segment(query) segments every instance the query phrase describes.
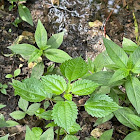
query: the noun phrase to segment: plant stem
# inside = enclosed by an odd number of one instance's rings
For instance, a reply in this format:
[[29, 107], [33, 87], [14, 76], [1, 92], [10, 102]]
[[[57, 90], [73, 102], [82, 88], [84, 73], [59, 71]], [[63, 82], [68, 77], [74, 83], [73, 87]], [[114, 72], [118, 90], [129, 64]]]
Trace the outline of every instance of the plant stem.
[[60, 128], [59, 126], [57, 136], [57, 140], [59, 140]]

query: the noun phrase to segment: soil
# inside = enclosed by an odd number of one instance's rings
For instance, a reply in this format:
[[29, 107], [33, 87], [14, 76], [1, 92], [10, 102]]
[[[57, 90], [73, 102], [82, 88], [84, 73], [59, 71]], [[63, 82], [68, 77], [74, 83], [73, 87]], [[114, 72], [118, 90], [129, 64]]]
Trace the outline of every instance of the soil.
[[[33, 18], [34, 26], [31, 26], [25, 22], [21, 22], [18, 26], [18, 28], [11, 23], [17, 18], [18, 14], [17, 8], [14, 8], [11, 12], [7, 9], [10, 5], [8, 1], [0, 0], [0, 6], [3, 7], [0, 11], [0, 83], [4, 84], [8, 84], [7, 95], [0, 94], [0, 103], [4, 104], [7, 106], [0, 111], [4, 116], [6, 120], [12, 120], [12, 118], [8, 115], [12, 112], [19, 109], [17, 104], [19, 97], [14, 95], [14, 91], [11, 85], [10, 86], [11, 79], [5, 78], [6, 74], [11, 74], [22, 64], [21, 70], [21, 74], [17, 77], [18, 81], [30, 76], [30, 69], [27, 64], [27, 62], [22, 60], [20, 56], [10, 56], [8, 57], [4, 54], [11, 54], [11, 51], [7, 47], [11, 45], [15, 41], [17, 37], [21, 35], [23, 31], [27, 31], [34, 34], [38, 19], [40, 19], [44, 25], [48, 33], [49, 38], [53, 34], [58, 32], [65, 31], [64, 41], [60, 49], [66, 51], [70, 56], [74, 57], [81, 56], [85, 59], [89, 58], [94, 59], [96, 55], [103, 51], [104, 47], [102, 41], [102, 37], [104, 34], [104, 30], [100, 27], [89, 28], [88, 22], [92, 22], [98, 20], [103, 24], [114, 7], [114, 11], [109, 20], [106, 24], [106, 32], [109, 37], [119, 45], [121, 45], [123, 36], [127, 37], [135, 42], [134, 23], [132, 12], [134, 12], [139, 26], [140, 24], [140, 3], [135, 0], [131, 0], [125, 6], [125, 0], [121, 1], [97, 0], [93, 2], [92, 0], [61, 0], [59, 6], [51, 4], [51, 0], [28, 0], [25, 4], [30, 10]], [[91, 131], [93, 134], [95, 129], [97, 130], [100, 136], [100, 131], [104, 132], [105, 130], [114, 129], [113, 136], [113, 140], [123, 140], [128, 133], [129, 129], [121, 124], [114, 118], [107, 122], [101, 125], [94, 127], [93, 126], [96, 120], [96, 119], [87, 114], [82, 107], [79, 107], [79, 113], [77, 121], [80, 125], [82, 129], [77, 134], [80, 140], [83, 140], [87, 137], [91, 136]], [[25, 125], [29, 125], [31, 127], [35, 126], [39, 126], [44, 129], [42, 122], [38, 122], [35, 117], [26, 116], [26, 118], [18, 122], [22, 125], [16, 127], [0, 129], [0, 137], [10, 133], [9, 140], [20, 140], [24, 139], [25, 135]], [[85, 97], [75, 98], [75, 102], [84, 102], [88, 99]], [[27, 43], [28, 40], [23, 40]]]

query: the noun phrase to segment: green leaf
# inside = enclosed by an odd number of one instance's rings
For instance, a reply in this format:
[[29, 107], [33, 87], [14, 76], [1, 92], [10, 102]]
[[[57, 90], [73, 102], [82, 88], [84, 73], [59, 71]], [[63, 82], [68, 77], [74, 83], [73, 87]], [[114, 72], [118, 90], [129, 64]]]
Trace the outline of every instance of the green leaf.
[[25, 58], [29, 58], [34, 51], [38, 49], [34, 46], [29, 44], [16, 44], [18, 45], [14, 45], [7, 47], [14, 52], [14, 53], [19, 54], [24, 58], [27, 59]]
[[64, 94], [64, 98], [67, 100], [72, 101], [72, 94], [67, 93], [69, 94]]
[[100, 118], [97, 119], [94, 125], [94, 127], [101, 124], [106, 122], [113, 118], [114, 114], [112, 113], [104, 117]]
[[40, 137], [43, 131], [40, 127], [34, 127], [33, 126], [32, 131], [36, 137], [37, 140], [40, 140]]
[[123, 40], [122, 44], [123, 48], [125, 51], [126, 52], [131, 53], [135, 51], [138, 47], [139, 46], [132, 41], [131, 40], [124, 37], [123, 36]]
[[48, 129], [41, 135], [40, 140], [54, 140], [54, 134], [53, 127], [52, 127]]
[[8, 78], [12, 78], [14, 76], [12, 74], [8, 74], [4, 77]]
[[79, 124], [75, 122], [70, 128], [69, 130], [70, 134], [73, 134], [71, 135], [75, 134], [80, 130], [82, 130]]
[[128, 114], [128, 118], [137, 126], [140, 127], [140, 117], [136, 115], [132, 114]]
[[60, 32], [60, 33], [52, 35], [49, 39], [47, 43], [47, 45], [51, 45], [51, 49], [52, 48], [56, 49], [59, 48], [63, 41], [64, 32]]
[[41, 63], [37, 63], [37, 65], [33, 67], [31, 75], [31, 77], [38, 79], [40, 79], [41, 75], [42, 76], [44, 72], [44, 67], [45, 67], [43, 63], [44, 62], [39, 62]]
[[122, 78], [126, 78], [129, 74], [129, 70], [125, 68], [121, 68], [117, 70], [116, 70], [109, 82], [110, 83], [111, 83], [124, 79]]
[[14, 72], [14, 77], [18, 76], [21, 72], [21, 70], [20, 69], [16, 69]]
[[85, 140], [98, 140], [92, 136], [88, 137], [86, 137]]
[[36, 60], [41, 56], [42, 56], [43, 52], [44, 51], [38, 49], [34, 51], [31, 55], [28, 61], [28, 63], [32, 62]]
[[45, 75], [47, 76], [42, 76], [42, 82], [44, 85], [46, 92], [51, 93], [58, 95], [62, 94], [66, 89], [67, 86], [66, 83], [65, 79], [61, 76], [59, 75]]
[[26, 113], [31, 116], [35, 114], [36, 110], [37, 111], [41, 104], [39, 103], [33, 103], [35, 104], [31, 104], [28, 109]]
[[2, 88], [0, 91], [2, 91], [0, 92], [6, 95], [7, 93], [6, 89]]
[[2, 137], [0, 137], [0, 140], [8, 140], [8, 138], [9, 134], [6, 135]]
[[132, 58], [133, 63], [135, 64], [139, 61], [140, 57], [140, 47], [139, 47], [130, 55]]
[[0, 119], [0, 128], [7, 127], [9, 126], [8, 122], [7, 124], [6, 121], [1, 118]]
[[45, 126], [45, 128], [54, 127], [58, 125], [53, 122], [50, 123]]
[[94, 81], [96, 83], [106, 86], [108, 86], [108, 84], [113, 75], [113, 72], [105, 71], [99, 71], [101, 72], [97, 72], [85, 78], [86, 79], [88, 79]]
[[92, 93], [93, 93], [94, 90], [98, 87], [99, 87], [99, 84], [96, 83], [90, 80], [79, 80], [75, 82], [72, 84], [71, 92], [73, 93], [73, 94], [81, 96], [82, 95], [88, 95]]
[[140, 131], [134, 131], [132, 132], [125, 137], [124, 140], [140, 140]]
[[113, 101], [117, 103], [118, 105], [119, 103], [119, 98], [117, 94], [118, 94], [118, 90], [121, 91], [119, 89], [117, 90], [112, 88], [109, 94], [109, 92], [108, 92], [110, 97], [114, 100]]
[[45, 101], [44, 103], [44, 107], [45, 111], [50, 105], [50, 102], [49, 101]]
[[116, 44], [112, 41], [107, 39], [103, 38], [104, 44], [106, 48], [107, 52], [109, 56], [116, 65], [122, 68], [126, 68], [128, 59], [128, 56], [127, 55], [122, 48], [121, 48]]
[[6, 127], [12, 127], [20, 124], [15, 121], [10, 120], [5, 122], [9, 125]]
[[119, 122], [126, 126], [131, 128], [135, 130], [138, 130], [137, 126], [128, 118], [128, 114], [134, 114], [132, 110], [126, 107], [122, 107], [124, 108], [121, 108], [114, 112], [115, 115]]
[[37, 117], [42, 118], [46, 120], [52, 120], [52, 115], [51, 117], [52, 113], [52, 110], [47, 110], [49, 111], [46, 111], [38, 115], [40, 116]]
[[37, 29], [36, 27], [35, 36], [35, 40], [37, 44], [40, 49], [44, 49], [46, 47], [47, 43], [47, 33], [43, 25], [40, 20], [38, 20]]
[[86, 62], [80, 57], [79, 57], [66, 61], [60, 65], [60, 69], [62, 74], [70, 81], [72, 81], [82, 77], [83, 76], [88, 72], [88, 68]]
[[130, 78], [130, 80], [129, 78], [125, 84], [125, 87], [128, 98], [138, 113], [139, 115], [140, 113], [140, 106], [139, 108], [140, 100], [140, 82], [137, 78], [133, 77]]
[[25, 112], [19, 111], [15, 111], [11, 113], [10, 112], [10, 116], [16, 120], [19, 120], [24, 118], [26, 114]]
[[72, 135], [66, 135], [64, 139], [65, 140], [78, 140], [78, 138], [76, 136]]
[[5, 107], [7, 105], [0, 104], [0, 109]]
[[94, 117], [94, 116], [97, 117], [104, 117], [110, 114], [115, 111], [119, 108], [121, 107], [117, 106], [119, 105], [114, 102], [113, 101], [108, 95], [102, 94], [94, 94], [93, 97], [88, 100], [85, 104], [85, 109], [90, 115]]
[[27, 110], [27, 108], [29, 104], [29, 102], [21, 98], [20, 97], [18, 104], [19, 108], [21, 108], [25, 113]]
[[44, 55], [50, 60], [54, 62], [61, 63], [62, 63], [67, 60], [72, 59], [67, 53], [59, 49], [48, 49], [44, 51]]
[[59, 126], [63, 128], [69, 133], [69, 130], [71, 126], [75, 123], [77, 117], [78, 111], [77, 113], [77, 108], [76, 104], [72, 101], [59, 101], [61, 102], [57, 102], [53, 108], [52, 115], [54, 122]]
[[25, 140], [37, 140], [35, 135], [27, 125], [26, 127], [26, 131]]
[[15, 90], [15, 95], [19, 95], [24, 99], [31, 102], [39, 102], [45, 99], [49, 96], [49, 94], [45, 92], [44, 85], [37, 79], [33, 78], [30, 78], [26, 79], [22, 82], [21, 82], [17, 80], [13, 80], [13, 84], [12, 82], [13, 87]]
[[111, 140], [112, 135], [113, 131], [113, 129], [111, 129], [106, 131], [100, 136], [100, 140]]
[[33, 26], [33, 23], [31, 14], [28, 8], [25, 6], [21, 4], [19, 4], [18, 7], [18, 11], [20, 16], [22, 20], [28, 23]]

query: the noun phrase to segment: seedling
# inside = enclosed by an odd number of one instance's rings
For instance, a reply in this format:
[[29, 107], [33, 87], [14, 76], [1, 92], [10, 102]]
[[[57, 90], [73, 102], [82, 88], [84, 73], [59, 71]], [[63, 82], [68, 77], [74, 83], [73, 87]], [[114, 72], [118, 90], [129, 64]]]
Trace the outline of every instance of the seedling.
[[8, 74], [4, 77], [9, 78], [14, 78], [18, 76], [21, 72], [21, 70], [19, 69], [17, 69], [15, 70], [13, 76], [12, 74]]
[[0, 91], [1, 93], [6, 95], [7, 93], [6, 88], [7, 88], [9, 87], [5, 84], [1, 84], [0, 82]]

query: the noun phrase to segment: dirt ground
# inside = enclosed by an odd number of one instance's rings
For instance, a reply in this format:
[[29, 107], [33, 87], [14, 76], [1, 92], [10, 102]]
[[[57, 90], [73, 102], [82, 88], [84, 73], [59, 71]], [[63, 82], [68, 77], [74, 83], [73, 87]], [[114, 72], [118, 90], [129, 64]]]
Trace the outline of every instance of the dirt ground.
[[[0, 112], [4, 115], [6, 120], [10, 120], [12, 119], [9, 115], [12, 111], [18, 110], [17, 104], [19, 97], [14, 95], [14, 91], [12, 87], [9, 83], [12, 80], [5, 78], [6, 74], [13, 74], [14, 70], [18, 68], [20, 64], [24, 64], [21, 69], [21, 74], [16, 79], [20, 80], [30, 76], [30, 70], [26, 61], [21, 61], [21, 56], [7, 57], [6, 58], [5, 54], [11, 54], [11, 51], [6, 47], [10, 46], [23, 31], [34, 33], [38, 18], [40, 19], [44, 25], [47, 31], [49, 36], [57, 32], [66, 31], [61, 49], [65, 51], [73, 57], [82, 56], [85, 60], [88, 54], [94, 54], [102, 52], [102, 50], [95, 50], [96, 46], [98, 46], [101, 38], [103, 34], [103, 30], [101, 30], [102, 33], [97, 35], [96, 37], [92, 36], [96, 29], [92, 29], [88, 26], [88, 22], [98, 20], [102, 21], [103, 23], [108, 16], [110, 12], [108, 9], [112, 6], [107, 4], [108, 0], [103, 0], [92, 3], [88, 2], [85, 0], [82, 1], [78, 0], [64, 0], [60, 1], [60, 7], [52, 6], [50, 0], [27, 0], [26, 6], [30, 9], [34, 23], [33, 27], [26, 23], [22, 21], [18, 26], [18, 28], [11, 24], [18, 15], [16, 7], [13, 11], [9, 12], [8, 7], [10, 6], [8, 1], [0, 1], [0, 5], [4, 5], [4, 9], [0, 10], [0, 83], [4, 84], [8, 84], [7, 95], [0, 94], [0, 103], [7, 105], [5, 108], [0, 110]], [[106, 25], [106, 32], [110, 38], [114, 41], [119, 45], [122, 43], [122, 39], [124, 36], [135, 41], [134, 26], [134, 22], [132, 12], [136, 12], [137, 23], [140, 23], [140, 4], [137, 4], [138, 1], [130, 1], [129, 5], [133, 5], [136, 7], [128, 9], [121, 3], [117, 4], [122, 8], [117, 8], [113, 4], [112, 7], [115, 7], [118, 12], [112, 14], [109, 20]], [[83, 108], [79, 106], [79, 113], [77, 121], [83, 129], [76, 134], [82, 140], [90, 136], [93, 129], [98, 128], [102, 131], [108, 130], [114, 128], [113, 136], [114, 140], [122, 140], [126, 136], [130, 129], [121, 124], [114, 118], [107, 122], [94, 128], [93, 126], [96, 120], [96, 119], [87, 114]], [[38, 120], [34, 117], [27, 116], [18, 122], [22, 125], [17, 127], [7, 128], [0, 129], [0, 136], [4, 136], [4, 135], [9, 133], [10, 135], [9, 140], [20, 140], [24, 139], [25, 133], [25, 125], [34, 126], [39, 126], [45, 130], [43, 127], [42, 122], [37, 123]], [[75, 99], [77, 103], [78, 102], [83, 102], [87, 100], [87, 97], [80, 97]], [[28, 43], [28, 40], [24, 40], [24, 43]], [[44, 64], [49, 61], [44, 60]], [[101, 47], [104, 44], [100, 44]], [[97, 7], [100, 6], [100, 9]], [[93, 55], [90, 57], [94, 57]]]

